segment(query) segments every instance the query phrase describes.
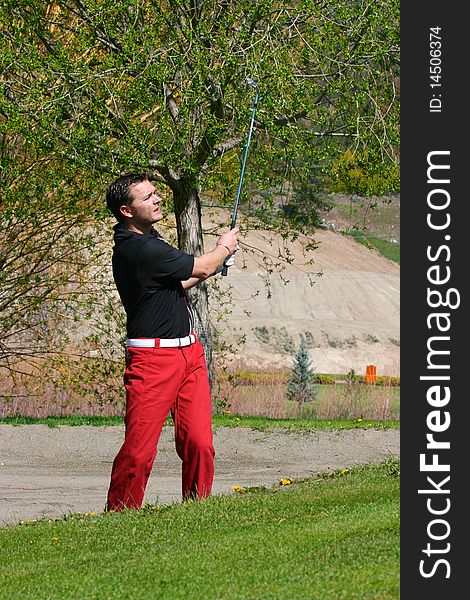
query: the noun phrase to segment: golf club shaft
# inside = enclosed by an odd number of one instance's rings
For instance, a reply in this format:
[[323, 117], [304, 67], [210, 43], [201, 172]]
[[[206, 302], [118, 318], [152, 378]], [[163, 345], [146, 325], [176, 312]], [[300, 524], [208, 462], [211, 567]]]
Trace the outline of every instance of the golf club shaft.
[[[240, 177], [238, 187], [237, 194], [234, 206], [231, 223], [231, 229], [235, 228], [237, 218], [239, 201], [241, 192], [242, 185], [245, 169], [249, 146], [250, 144], [254, 121], [257, 105], [259, 93], [257, 89], [256, 91], [249, 129], [248, 136], [245, 148], [244, 155]], [[228, 266], [224, 265], [222, 271], [222, 276], [227, 276], [228, 272]]]

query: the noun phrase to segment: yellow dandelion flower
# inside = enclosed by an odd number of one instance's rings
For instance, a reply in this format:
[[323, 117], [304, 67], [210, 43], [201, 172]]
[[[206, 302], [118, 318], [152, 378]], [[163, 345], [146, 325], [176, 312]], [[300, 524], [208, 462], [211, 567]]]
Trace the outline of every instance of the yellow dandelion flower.
[[347, 473], [348, 471], [348, 469], [342, 469], [341, 471], [340, 469], [340, 474], [343, 475]]
[[285, 478], [281, 480], [280, 485], [285, 486], [290, 485], [292, 484], [292, 480], [288, 478]]
[[244, 493], [246, 490], [243, 488], [237, 485], [233, 485], [232, 488], [233, 491], [237, 493]]

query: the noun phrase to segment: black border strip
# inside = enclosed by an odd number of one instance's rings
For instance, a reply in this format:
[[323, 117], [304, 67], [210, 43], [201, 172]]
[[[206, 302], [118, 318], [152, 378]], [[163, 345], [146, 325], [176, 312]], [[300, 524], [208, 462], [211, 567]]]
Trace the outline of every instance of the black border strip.
[[470, 169], [467, 135], [469, 115], [466, 96], [468, 23], [455, 3], [430, 1], [401, 3], [401, 250], [401, 524], [401, 599], [457, 598], [464, 594], [467, 556], [465, 545], [468, 530], [466, 493], [468, 446], [468, 396], [463, 387], [470, 365], [467, 348], [469, 328], [465, 317], [468, 273], [463, 270], [467, 261], [470, 232], [466, 220], [468, 192], [463, 187]]

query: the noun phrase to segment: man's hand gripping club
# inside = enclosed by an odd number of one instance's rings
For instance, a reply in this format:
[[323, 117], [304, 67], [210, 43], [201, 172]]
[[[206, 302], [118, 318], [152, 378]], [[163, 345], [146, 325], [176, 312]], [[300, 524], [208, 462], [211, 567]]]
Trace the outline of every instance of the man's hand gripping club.
[[234, 254], [238, 249], [238, 238], [239, 228], [235, 227], [222, 235], [218, 238], [217, 243], [214, 249], [194, 259], [194, 265], [192, 273], [192, 279], [182, 284], [186, 288], [191, 287], [201, 281], [220, 272], [228, 259], [232, 258]]
[[[230, 252], [224, 262], [222, 266], [217, 272], [221, 271], [226, 273], [229, 267], [233, 266], [235, 253], [239, 249], [238, 242], [238, 238], [239, 228], [235, 227], [225, 234], [220, 237], [216, 245], [221, 245], [227, 248]], [[235, 240], [235, 249], [231, 250], [233, 247], [233, 240]], [[228, 243], [231, 242], [231, 245]]]

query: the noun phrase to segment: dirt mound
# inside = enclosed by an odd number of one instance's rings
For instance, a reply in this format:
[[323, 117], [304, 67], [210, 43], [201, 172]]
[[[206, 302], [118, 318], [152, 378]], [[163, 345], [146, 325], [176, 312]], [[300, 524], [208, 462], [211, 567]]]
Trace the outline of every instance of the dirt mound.
[[[361, 374], [368, 364], [377, 365], [377, 375], [399, 376], [399, 326], [400, 266], [349, 237], [327, 230], [317, 230], [313, 239], [301, 237], [294, 241], [273, 237], [271, 233], [260, 230], [242, 234], [241, 248], [227, 278], [219, 278], [219, 284], [223, 294], [232, 293], [233, 303], [229, 320], [230, 332], [225, 330], [224, 337], [233, 343], [237, 336], [245, 339], [245, 343], [236, 345], [230, 360], [242, 368], [278, 369], [291, 367], [293, 356], [303, 334], [309, 346], [315, 372], [346, 373], [352, 369]], [[272, 273], [267, 276], [263, 263], [263, 257], [274, 266]], [[317, 246], [313, 253], [305, 254], [304, 245], [312, 242]], [[278, 258], [287, 251], [289, 263]], [[208, 240], [208, 248], [214, 243]]]

